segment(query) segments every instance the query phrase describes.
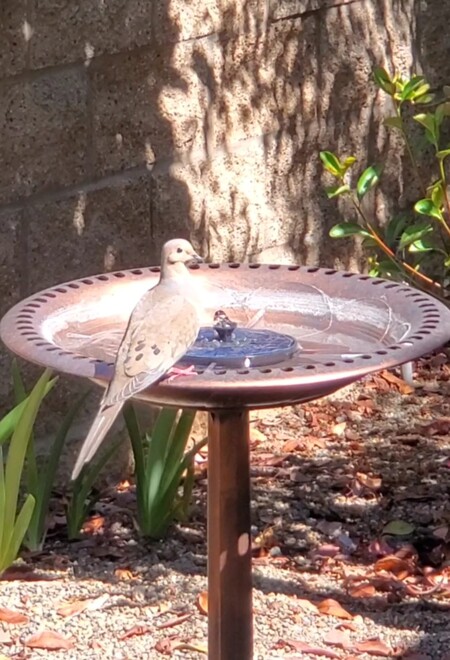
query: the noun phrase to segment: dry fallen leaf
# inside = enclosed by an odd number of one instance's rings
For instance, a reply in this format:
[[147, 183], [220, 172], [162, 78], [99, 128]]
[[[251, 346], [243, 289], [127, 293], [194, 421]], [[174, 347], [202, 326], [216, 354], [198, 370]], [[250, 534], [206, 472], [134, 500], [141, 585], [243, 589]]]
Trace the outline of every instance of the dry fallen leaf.
[[[13, 643], [13, 638], [12, 638], [10, 633], [0, 629], [0, 644], [4, 644], [8, 645], [12, 643]], [[1, 654], [0, 656], [0, 660], [1, 660]]]
[[318, 609], [321, 614], [331, 615], [339, 618], [351, 620], [355, 617], [347, 611], [341, 606], [339, 602], [335, 600], [330, 598], [322, 601], [318, 604]]
[[131, 489], [131, 484], [129, 480], [126, 479], [117, 484], [116, 488], [117, 492], [125, 492]]
[[378, 560], [374, 565], [374, 569], [376, 572], [385, 571], [393, 573], [398, 579], [402, 580], [409, 576], [413, 570], [411, 562], [394, 555], [389, 555]]
[[314, 603], [307, 599], [304, 599], [299, 598], [295, 599], [295, 605], [297, 605], [302, 611], [307, 612], [317, 613], [318, 611], [317, 607]]
[[170, 619], [167, 621], [156, 626], [157, 629], [164, 629], [168, 628], [173, 627], [182, 623], [192, 617], [193, 613], [191, 612], [192, 613], [187, 613], [179, 615]]
[[331, 429], [331, 433], [337, 436], [341, 436], [343, 435], [347, 425], [347, 421], [342, 421], [342, 422], [335, 424]]
[[347, 630], [341, 630], [335, 629], [329, 631], [324, 638], [324, 643], [332, 645], [337, 646], [343, 649], [348, 649], [351, 645], [349, 633]]
[[175, 646], [177, 642], [177, 636], [171, 636], [157, 641], [155, 645], [155, 650], [162, 654], [171, 656]]
[[379, 375], [391, 384], [396, 385], [400, 393], [405, 395], [412, 394], [415, 390], [415, 388], [409, 385], [402, 379], [398, 377], [390, 371], [385, 370]]
[[290, 439], [285, 442], [282, 447], [281, 451], [284, 453], [288, 453], [294, 451], [299, 446], [300, 442], [298, 439]]
[[199, 611], [203, 614], [207, 615], [208, 613], [208, 592], [206, 591], [202, 591], [198, 596], [197, 600], [197, 604]]
[[312, 646], [307, 643], [301, 641], [290, 639], [286, 639], [288, 640], [284, 640], [286, 644], [293, 647], [297, 651], [307, 654], [320, 656], [333, 659], [337, 659], [340, 657], [335, 653], [329, 649], [325, 649], [318, 647]]
[[393, 658], [393, 652], [391, 648], [381, 640], [377, 638], [377, 639], [362, 641], [364, 642], [358, 642], [354, 645], [356, 650], [361, 653], [365, 653], [382, 657], [386, 657]]
[[104, 516], [96, 515], [86, 521], [82, 527], [82, 531], [89, 534], [94, 534], [103, 529], [104, 524], [105, 520]]
[[380, 490], [382, 483], [381, 477], [369, 475], [362, 473], [358, 472], [356, 475], [357, 480], [365, 487], [375, 492]]
[[136, 625], [124, 632], [119, 638], [121, 640], [125, 640], [132, 637], [136, 636], [140, 636], [152, 632], [151, 628], [147, 626], [142, 626]]
[[73, 638], [66, 638], [57, 632], [49, 630], [44, 630], [29, 637], [24, 643], [27, 648], [36, 648], [46, 650], [71, 650], [74, 646]]
[[29, 619], [26, 615], [20, 612], [1, 607], [0, 608], [0, 621], [10, 624], [21, 624], [28, 623]]
[[121, 580], [131, 580], [135, 577], [133, 573], [130, 569], [122, 568], [117, 568], [114, 572], [115, 577], [116, 577]]
[[370, 597], [375, 595], [376, 591], [375, 587], [371, 584], [368, 583], [356, 585], [348, 589], [348, 593], [351, 597], [356, 598], [365, 598]]
[[64, 617], [72, 617], [86, 610], [91, 611], [101, 609], [109, 599], [109, 594], [104, 594], [94, 599], [87, 599], [64, 603], [57, 609], [57, 614]]
[[250, 426], [250, 443], [254, 444], [267, 443], [267, 436], [258, 429], [254, 427]]
[[181, 643], [173, 645], [172, 648], [173, 651], [180, 650], [189, 651], [193, 651], [198, 653], [207, 654], [208, 652], [207, 645], [204, 644], [191, 642], [192, 643]]

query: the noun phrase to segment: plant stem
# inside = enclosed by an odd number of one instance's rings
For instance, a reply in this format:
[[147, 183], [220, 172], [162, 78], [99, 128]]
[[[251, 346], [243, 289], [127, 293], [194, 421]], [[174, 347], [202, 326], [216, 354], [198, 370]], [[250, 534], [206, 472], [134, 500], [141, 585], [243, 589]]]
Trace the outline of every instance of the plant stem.
[[401, 120], [402, 124], [401, 133], [403, 137], [403, 140], [407, 150], [409, 158], [413, 168], [414, 174], [418, 184], [422, 191], [425, 191], [425, 187], [422, 181], [417, 163], [407, 136], [403, 128], [403, 119], [401, 113], [401, 103], [397, 104], [394, 98], [392, 98], [395, 110], [397, 117]]
[[368, 220], [358, 202], [352, 193], [351, 198], [354, 207], [359, 215], [362, 219], [366, 229], [368, 230], [372, 238], [383, 252], [396, 264], [412, 275], [422, 281], [426, 285], [435, 289], [441, 289], [440, 285], [430, 278], [419, 272], [406, 262], [398, 258], [392, 250], [386, 245], [373, 226]]
[[[442, 187], [444, 199], [447, 215], [450, 222], [450, 202], [448, 193], [447, 188], [446, 175], [444, 163], [443, 159], [439, 159], [439, 166], [442, 184]], [[448, 234], [450, 234], [450, 230], [445, 219], [443, 223]]]

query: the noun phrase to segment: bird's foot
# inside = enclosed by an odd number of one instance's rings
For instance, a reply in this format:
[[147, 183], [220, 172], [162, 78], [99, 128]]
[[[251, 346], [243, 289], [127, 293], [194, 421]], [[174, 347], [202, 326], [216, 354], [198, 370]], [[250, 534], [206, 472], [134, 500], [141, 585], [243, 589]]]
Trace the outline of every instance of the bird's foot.
[[189, 376], [196, 375], [196, 370], [194, 365], [190, 365], [189, 367], [183, 367], [185, 368], [177, 367], [172, 367], [167, 373], [165, 379], [168, 383], [182, 376]]

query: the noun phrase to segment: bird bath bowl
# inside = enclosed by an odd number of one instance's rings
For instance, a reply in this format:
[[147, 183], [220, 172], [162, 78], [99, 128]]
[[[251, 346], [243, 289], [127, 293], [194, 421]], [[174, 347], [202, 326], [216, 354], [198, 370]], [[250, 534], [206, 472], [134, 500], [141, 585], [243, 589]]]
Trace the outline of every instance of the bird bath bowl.
[[[211, 341], [212, 328], [203, 327], [198, 341], [184, 360], [195, 365], [196, 374], [160, 383], [139, 394], [139, 398], [160, 406], [187, 407], [209, 411], [208, 524], [209, 660], [249, 660], [252, 656], [252, 608], [248, 410], [299, 403], [327, 395], [371, 372], [414, 360], [444, 344], [450, 337], [450, 311], [433, 298], [404, 285], [353, 273], [306, 267], [230, 263], [195, 266], [191, 270], [211, 322], [215, 312], [221, 309], [241, 329], [254, 330], [256, 352], [239, 342], [238, 335], [227, 355]], [[55, 286], [30, 297], [13, 307], [1, 321], [0, 334], [7, 347], [27, 360], [104, 384], [112, 375], [114, 359], [130, 313], [143, 293], [158, 282], [159, 268], [144, 268], [98, 275]]]

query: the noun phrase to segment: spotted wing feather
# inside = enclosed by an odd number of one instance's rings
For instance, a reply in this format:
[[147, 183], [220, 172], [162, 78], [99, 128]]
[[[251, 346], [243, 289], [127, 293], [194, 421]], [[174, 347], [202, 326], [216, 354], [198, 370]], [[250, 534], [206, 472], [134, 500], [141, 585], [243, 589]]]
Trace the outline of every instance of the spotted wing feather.
[[103, 404], [107, 406], [122, 402], [160, 379], [186, 352], [196, 339], [200, 325], [197, 308], [182, 295], [167, 292], [162, 284], [146, 294], [138, 304], [132, 314], [116, 360], [115, 374], [105, 394]]

